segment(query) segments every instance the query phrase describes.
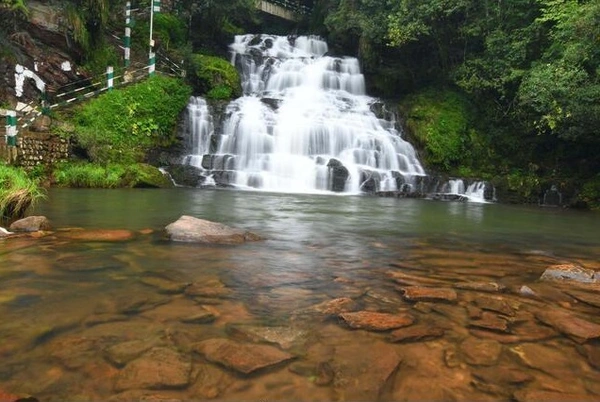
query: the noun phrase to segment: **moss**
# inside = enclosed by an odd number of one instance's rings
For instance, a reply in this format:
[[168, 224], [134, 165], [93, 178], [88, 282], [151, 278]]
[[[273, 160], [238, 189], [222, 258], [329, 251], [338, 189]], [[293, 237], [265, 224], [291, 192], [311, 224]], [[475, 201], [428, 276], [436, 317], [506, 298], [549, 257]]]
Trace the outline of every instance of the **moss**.
[[596, 177], [588, 181], [583, 185], [580, 193], [577, 199], [581, 202], [587, 207], [593, 210], [600, 210], [600, 175], [597, 175]]
[[473, 117], [472, 109], [465, 97], [455, 91], [444, 89], [429, 89], [405, 98], [400, 104], [400, 108], [405, 118], [405, 122], [410, 134], [424, 153], [425, 164], [433, 169], [453, 174], [461, 170], [471, 171], [474, 160], [485, 146], [472, 121]]
[[124, 187], [141, 188], [166, 188], [173, 187], [172, 182], [157, 168], [148, 164], [140, 163], [128, 165], [111, 163], [113, 164], [103, 165], [91, 163], [65, 163], [57, 166], [53, 173], [55, 184], [60, 187], [85, 188], [120, 188]]
[[192, 55], [192, 70], [193, 68], [192, 80], [194, 88], [200, 93], [211, 99], [229, 99], [241, 96], [242, 91], [240, 77], [234, 66], [224, 59], [217, 57], [198, 54]]

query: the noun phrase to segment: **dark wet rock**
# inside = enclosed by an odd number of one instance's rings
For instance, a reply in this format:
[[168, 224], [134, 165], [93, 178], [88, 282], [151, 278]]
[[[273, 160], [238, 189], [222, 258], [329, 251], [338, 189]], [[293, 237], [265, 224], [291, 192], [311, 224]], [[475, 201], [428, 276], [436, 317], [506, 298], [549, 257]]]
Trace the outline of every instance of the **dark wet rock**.
[[492, 340], [486, 340], [469, 337], [460, 344], [460, 350], [465, 360], [468, 364], [480, 366], [494, 366], [498, 361], [502, 350], [502, 346], [499, 342]]
[[578, 265], [572, 264], [561, 264], [551, 266], [546, 269], [540, 278], [543, 281], [553, 280], [558, 281], [572, 281], [584, 283], [592, 283], [596, 282], [595, 274], [597, 273], [593, 270], [584, 268]]
[[598, 338], [600, 337], [600, 325], [578, 317], [571, 313], [564, 311], [553, 309], [549, 310], [539, 311], [535, 313], [535, 317], [541, 322], [554, 328], [558, 331], [570, 337], [579, 343], [583, 343], [588, 340]]
[[394, 271], [390, 271], [386, 273], [390, 278], [400, 285], [415, 286], [441, 286], [448, 285], [446, 281], [441, 280], [418, 275], [410, 274], [404, 272]]
[[121, 391], [133, 389], [183, 388], [189, 385], [192, 366], [190, 358], [179, 353], [171, 349], [163, 347], [156, 347], [151, 349], [138, 358], [127, 364], [120, 372], [116, 379], [115, 388], [116, 391]]
[[10, 231], [19, 232], [27, 232], [46, 231], [51, 230], [51, 225], [49, 220], [44, 216], [31, 216], [18, 220], [12, 223], [9, 228]]
[[168, 238], [173, 241], [198, 243], [219, 244], [240, 244], [249, 241], [257, 241], [263, 239], [256, 234], [250, 232], [232, 228], [222, 224], [185, 215], [180, 217], [177, 221], [166, 226], [165, 230]]
[[336, 316], [342, 313], [345, 313], [353, 311], [357, 309], [357, 303], [351, 298], [344, 297], [330, 300], [311, 306], [305, 309], [301, 310], [296, 313], [301, 314], [319, 314], [327, 316]]
[[60, 237], [75, 241], [102, 242], [121, 242], [130, 240], [135, 238], [135, 232], [123, 229], [116, 229], [112, 230], [108, 229], [98, 229], [82, 230], [81, 229], [68, 231], [60, 232]]
[[509, 350], [524, 366], [534, 369], [539, 370], [558, 378], [568, 378], [571, 373], [578, 370], [578, 363], [577, 359], [573, 359], [571, 355], [564, 353], [564, 351], [551, 346], [535, 343], [525, 343], [508, 348]]
[[245, 344], [220, 338], [215, 338], [200, 342], [193, 348], [202, 355], [209, 361], [220, 364], [226, 367], [242, 373], [246, 374], [293, 359], [295, 357], [272, 346], [255, 344]]
[[145, 352], [158, 344], [157, 340], [153, 339], [151, 340], [134, 340], [120, 343], [109, 347], [105, 349], [104, 354], [107, 360], [114, 365], [121, 368], [131, 361], [137, 358]]
[[75, 272], [85, 272], [122, 269], [126, 266], [124, 263], [115, 258], [107, 256], [104, 256], [100, 259], [90, 259], [91, 253], [84, 253], [76, 255], [71, 255], [59, 258], [55, 262], [56, 268], [62, 271]]
[[490, 312], [484, 311], [479, 319], [473, 319], [469, 321], [469, 326], [476, 327], [494, 331], [505, 332], [509, 332], [508, 322], [504, 319]]
[[232, 373], [220, 367], [210, 364], [195, 364], [196, 379], [193, 386], [191, 388], [191, 395], [192, 395], [199, 400], [204, 400], [213, 399], [218, 397], [233, 386], [235, 379], [235, 375]]
[[332, 158], [327, 164], [329, 171], [331, 179], [331, 186], [330, 190], [336, 192], [340, 192], [344, 191], [347, 180], [349, 176], [349, 171], [339, 160]]
[[232, 325], [227, 327], [227, 332], [234, 338], [241, 341], [257, 342], [263, 342], [275, 344], [285, 350], [292, 348], [293, 346], [304, 342], [308, 335], [307, 331], [284, 326], [269, 326], [237, 325]]
[[188, 324], [205, 324], [214, 322], [218, 317], [214, 312], [204, 309], [200, 309], [199, 311], [191, 315], [185, 316], [180, 318], [180, 322]]
[[475, 305], [484, 310], [495, 312], [508, 316], [515, 316], [515, 311], [506, 301], [501, 298], [488, 296], [479, 296], [474, 299]]
[[380, 342], [368, 345], [368, 354], [358, 353], [357, 345], [342, 345], [337, 347], [332, 367], [334, 374], [334, 386], [337, 396], [337, 400], [373, 401], [378, 400], [382, 392], [393, 377], [402, 360], [397, 353], [394, 346]]
[[121, 314], [102, 313], [98, 314], [95, 314], [86, 318], [83, 324], [89, 327], [101, 324], [113, 322], [124, 321], [128, 320], [129, 316]]
[[224, 284], [217, 280], [212, 281], [199, 283], [193, 283], [185, 288], [185, 295], [195, 299], [199, 298], [204, 299], [214, 298], [219, 299], [230, 297], [232, 293], [232, 290], [224, 286]]
[[408, 326], [414, 323], [415, 319], [412, 315], [405, 313], [391, 314], [366, 311], [359, 311], [357, 312], [343, 313], [339, 315], [351, 328], [375, 331], [383, 331]]
[[454, 284], [455, 288], [464, 290], [468, 290], [484, 292], [502, 292], [506, 290], [505, 286], [496, 282], [462, 282]]
[[517, 402], [536, 402], [545, 401], [549, 402], [562, 401], [570, 401], [574, 402], [585, 401], [597, 401], [599, 396], [595, 395], [563, 393], [557, 392], [532, 389], [524, 389], [517, 391], [513, 394], [514, 398]]
[[[533, 381], [534, 377], [521, 369], [497, 366], [495, 367], [479, 367], [472, 372], [472, 376], [481, 382], [485, 384], [497, 386], [504, 389], [509, 386], [521, 385]], [[501, 394], [506, 395], [503, 391]]]
[[396, 330], [391, 333], [390, 340], [392, 342], [410, 342], [432, 340], [443, 336], [446, 331], [442, 328], [427, 324], [418, 324], [409, 327]]
[[457, 299], [457, 295], [454, 290], [447, 288], [435, 288], [416, 286], [410, 286], [401, 288], [405, 300], [413, 302], [423, 301], [456, 303]]
[[152, 287], [157, 289], [159, 293], [170, 294], [174, 294], [183, 293], [184, 291], [190, 284], [188, 283], [175, 282], [168, 279], [163, 278], [155, 276], [144, 276], [139, 280], [144, 284]]
[[596, 369], [600, 370], [600, 344], [597, 343], [593, 344], [578, 345], [577, 349], [582, 355], [586, 357], [589, 364]]
[[551, 339], [557, 337], [559, 334], [553, 328], [543, 325], [537, 325], [534, 320], [516, 324], [511, 327], [511, 333], [501, 333], [493, 331], [483, 330], [473, 328], [468, 332], [477, 337], [487, 339], [492, 339], [504, 344], [527, 342], [533, 342]]
[[118, 313], [130, 315], [136, 314], [153, 309], [170, 301], [169, 297], [158, 295], [132, 295], [126, 298], [119, 298], [115, 307]]
[[594, 307], [600, 308], [600, 293], [594, 293], [590, 292], [575, 290], [566, 290], [565, 293], [579, 301], [585, 303]]

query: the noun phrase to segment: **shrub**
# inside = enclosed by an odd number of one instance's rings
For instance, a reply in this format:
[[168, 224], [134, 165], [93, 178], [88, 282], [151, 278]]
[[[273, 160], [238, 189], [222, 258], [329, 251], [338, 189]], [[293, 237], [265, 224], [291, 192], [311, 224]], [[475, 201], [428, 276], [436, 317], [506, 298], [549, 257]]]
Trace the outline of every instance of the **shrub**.
[[0, 163], [0, 220], [5, 220], [18, 219], [23, 217], [27, 209], [33, 204], [45, 196], [44, 190], [39, 186], [37, 181], [29, 178], [23, 169], [6, 166]]
[[86, 151], [92, 161], [105, 165], [110, 162], [131, 163], [143, 161], [148, 150], [155, 147], [171, 145], [174, 141], [176, 125], [180, 112], [186, 107], [191, 91], [182, 81], [174, 78], [157, 75], [140, 83], [121, 89], [116, 89], [106, 93], [78, 108], [73, 117], [75, 125], [74, 132], [75, 139]]
[[211, 99], [228, 99], [241, 96], [241, 83], [239, 75], [236, 69], [226, 60], [218, 57], [196, 54], [192, 56], [192, 77], [194, 88], [202, 94]]

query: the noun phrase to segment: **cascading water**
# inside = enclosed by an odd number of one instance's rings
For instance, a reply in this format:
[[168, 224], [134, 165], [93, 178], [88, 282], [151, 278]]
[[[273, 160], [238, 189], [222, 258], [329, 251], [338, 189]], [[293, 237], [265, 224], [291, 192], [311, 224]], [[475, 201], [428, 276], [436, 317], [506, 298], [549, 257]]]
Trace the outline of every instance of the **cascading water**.
[[214, 129], [205, 101], [195, 97], [188, 106], [193, 146], [193, 155], [188, 156], [186, 162], [206, 170], [206, 176], [212, 175], [217, 184], [282, 192], [311, 192], [330, 191], [356, 193], [363, 191], [390, 191], [412, 189], [415, 179], [425, 174], [413, 147], [401, 137], [393, 121], [378, 118], [372, 110], [377, 100], [365, 94], [365, 83], [356, 58], [326, 56], [328, 44], [316, 37], [302, 37], [292, 38], [268, 35], [238, 35], [231, 46], [232, 62], [240, 71], [244, 95], [227, 105], [221, 132], [213, 134]]

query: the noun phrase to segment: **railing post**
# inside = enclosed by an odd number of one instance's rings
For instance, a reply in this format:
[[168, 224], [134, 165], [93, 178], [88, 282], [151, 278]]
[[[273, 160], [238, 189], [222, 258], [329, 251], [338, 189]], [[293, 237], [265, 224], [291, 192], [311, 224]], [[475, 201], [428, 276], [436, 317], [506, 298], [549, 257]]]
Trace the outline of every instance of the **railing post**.
[[113, 89], [114, 83], [114, 70], [113, 66], [108, 66], [107, 69], [106, 73], [107, 75], [107, 90], [109, 91]]
[[16, 111], [11, 110], [6, 112], [6, 141], [8, 153], [8, 164], [15, 162], [17, 158], [17, 147], [16, 149], [17, 141], [17, 122]]
[[126, 7], [126, 21], [124, 41], [124, 64], [126, 68], [130, 66], [130, 58], [131, 36], [131, 2], [127, 0]]

